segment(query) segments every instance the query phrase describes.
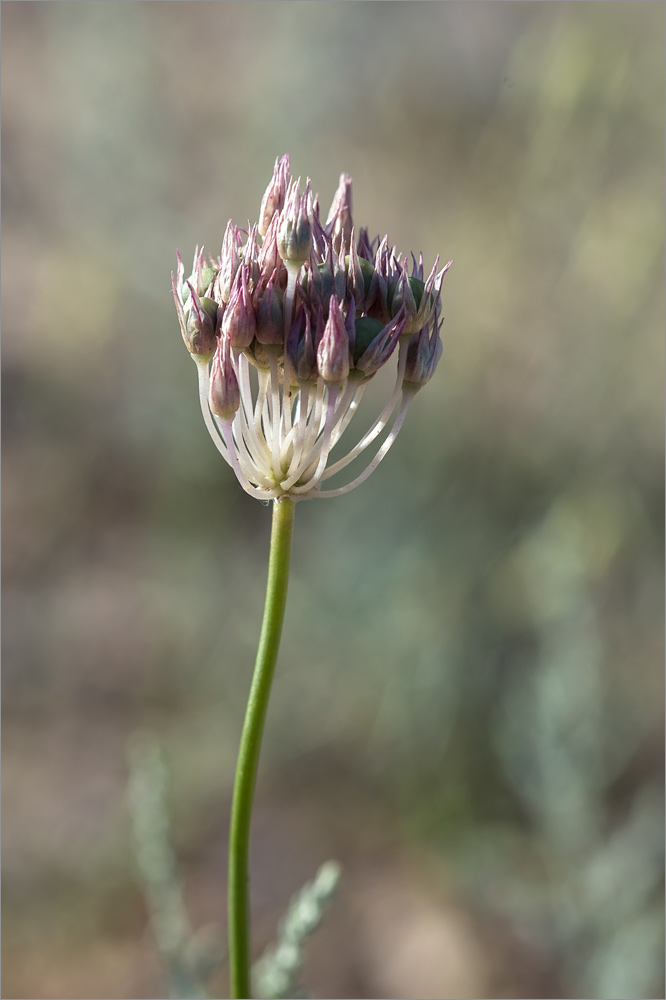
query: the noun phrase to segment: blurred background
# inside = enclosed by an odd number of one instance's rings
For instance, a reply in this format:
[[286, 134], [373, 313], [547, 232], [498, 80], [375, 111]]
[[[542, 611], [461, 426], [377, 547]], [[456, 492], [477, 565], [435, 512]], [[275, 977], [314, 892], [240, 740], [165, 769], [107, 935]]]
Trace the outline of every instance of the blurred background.
[[[164, 998], [169, 990], [138, 877], [127, 805], [128, 747], [141, 731], [159, 739], [168, 771], [173, 843], [191, 924], [210, 943], [224, 941], [226, 840], [233, 769], [263, 603], [270, 511], [244, 494], [210, 442], [198, 409], [195, 372], [182, 343], [169, 287], [176, 247], [189, 260], [197, 242], [217, 254], [227, 220], [254, 220], [276, 156], [290, 152], [294, 174], [309, 175], [326, 211], [342, 170], [354, 176], [355, 221], [402, 249], [455, 260], [444, 286], [444, 355], [433, 382], [418, 396], [392, 453], [366, 484], [338, 500], [298, 505], [286, 629], [263, 751], [253, 834], [252, 889], [256, 954], [270, 942], [291, 896], [330, 857], [345, 867], [338, 896], [308, 948], [303, 980], [313, 996], [375, 998], [663, 998], [663, 637], [664, 7], [653, 3], [4, 2], [2, 6], [4, 587], [4, 997]], [[212, 970], [210, 996], [226, 997], [225, 965]]]

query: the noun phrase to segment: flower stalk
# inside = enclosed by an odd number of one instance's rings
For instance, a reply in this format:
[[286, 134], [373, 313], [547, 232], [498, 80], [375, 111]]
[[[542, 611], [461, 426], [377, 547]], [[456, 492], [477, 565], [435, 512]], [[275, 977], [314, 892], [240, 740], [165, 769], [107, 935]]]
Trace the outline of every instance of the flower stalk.
[[230, 996], [235, 1000], [247, 1000], [252, 996], [250, 974], [251, 962], [249, 890], [249, 844], [252, 806], [261, 742], [281, 636], [286, 604], [292, 534], [295, 505], [287, 496], [274, 501], [266, 597], [259, 644], [239, 749], [232, 806], [229, 848], [228, 915], [229, 925]]

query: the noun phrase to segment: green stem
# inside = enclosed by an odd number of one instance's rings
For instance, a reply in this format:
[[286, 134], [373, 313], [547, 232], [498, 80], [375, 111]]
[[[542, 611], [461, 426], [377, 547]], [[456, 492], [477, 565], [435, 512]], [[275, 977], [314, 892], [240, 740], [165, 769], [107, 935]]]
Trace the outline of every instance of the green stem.
[[295, 504], [288, 497], [274, 501], [265, 607], [256, 661], [240, 743], [232, 805], [229, 850], [228, 910], [229, 924], [230, 997], [234, 1000], [248, 1000], [251, 996], [251, 964], [248, 862], [252, 803], [262, 736], [281, 635], [286, 603], [291, 543]]

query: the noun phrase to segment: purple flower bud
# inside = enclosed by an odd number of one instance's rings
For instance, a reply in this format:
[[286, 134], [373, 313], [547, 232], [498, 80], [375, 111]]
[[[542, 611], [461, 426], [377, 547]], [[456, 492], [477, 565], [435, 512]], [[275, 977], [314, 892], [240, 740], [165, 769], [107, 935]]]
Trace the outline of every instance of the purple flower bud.
[[324, 307], [328, 306], [332, 294], [341, 299], [345, 298], [346, 288], [346, 275], [344, 261], [341, 269], [338, 255], [333, 249], [331, 243], [327, 242], [324, 258], [311, 273], [310, 286], [310, 294], [316, 302]]
[[265, 236], [267, 232], [272, 219], [277, 212], [281, 211], [285, 203], [285, 199], [290, 180], [290, 165], [289, 156], [285, 155], [280, 160], [276, 159], [273, 176], [263, 196], [259, 216], [258, 231], [261, 236]]
[[257, 259], [259, 274], [258, 282], [265, 287], [269, 279], [277, 267], [281, 266], [281, 259], [278, 251], [277, 236], [280, 220], [279, 213], [273, 217], [264, 238], [262, 246], [258, 253]]
[[255, 289], [260, 282], [261, 276], [260, 264], [258, 259], [259, 253], [257, 238], [257, 227], [256, 224], [250, 228], [246, 244], [243, 249], [242, 256], [243, 263], [248, 267], [248, 273], [247, 277], [248, 285], [251, 291]]
[[340, 175], [339, 185], [333, 200], [326, 222], [325, 229], [326, 233], [332, 241], [334, 248], [338, 250], [343, 239], [349, 245], [353, 225], [352, 220], [352, 180], [350, 176], [344, 173]]
[[256, 303], [256, 338], [259, 343], [267, 346], [272, 345], [282, 345], [284, 341], [284, 319], [281, 295], [276, 288], [273, 276]]
[[240, 264], [240, 248], [242, 244], [240, 230], [229, 219], [223, 240], [219, 261], [219, 270], [213, 285], [213, 297], [219, 302], [227, 303], [236, 273]]
[[410, 340], [408, 347], [404, 381], [415, 390], [426, 384], [431, 378], [440, 359], [443, 349], [440, 333], [441, 323], [434, 321], [430, 335], [426, 326]]
[[209, 393], [209, 405], [212, 412], [228, 422], [232, 420], [240, 405], [240, 391], [231, 353], [231, 347], [228, 338], [224, 337], [220, 339], [212, 362]]
[[366, 304], [371, 304], [370, 293], [374, 278], [374, 267], [368, 259], [360, 256], [353, 242], [353, 232], [352, 241], [349, 254], [345, 260], [347, 275], [347, 287], [351, 291], [357, 312], [366, 312]]
[[[206, 295], [210, 292], [212, 284], [217, 272], [215, 268], [205, 265], [204, 254], [204, 248], [199, 249], [198, 246], [195, 250], [192, 271], [188, 281], [193, 286], [200, 297]], [[177, 251], [178, 269], [180, 285], [183, 296], [183, 300], [187, 301], [189, 290], [187, 284], [183, 285], [182, 276], [184, 273], [184, 267]]]
[[388, 237], [385, 236], [378, 246], [374, 258], [374, 266], [365, 295], [365, 309], [368, 314], [385, 322], [390, 318], [387, 301], [388, 296], [389, 270], [390, 255], [388, 249]]
[[305, 307], [301, 306], [297, 312], [288, 337], [287, 348], [292, 368], [299, 381], [316, 381], [318, 376], [316, 350], [314, 346], [311, 326], [310, 313]]
[[227, 306], [222, 317], [222, 332], [232, 348], [243, 349], [249, 346], [254, 338], [256, 330], [256, 317], [248, 287], [247, 276], [249, 269], [249, 265], [241, 265], [236, 275]]
[[407, 319], [403, 333], [406, 335], [413, 335], [429, 324], [439, 304], [439, 292], [434, 290], [437, 276], [436, 270], [439, 259], [438, 257], [434, 266], [425, 282], [415, 275], [409, 276], [406, 263], [403, 267], [399, 277], [389, 290], [388, 300], [391, 313], [395, 316], [403, 307], [406, 313]]
[[347, 379], [349, 372], [349, 341], [345, 326], [345, 318], [336, 297], [331, 295], [329, 306], [329, 316], [323, 331], [323, 335], [317, 349], [317, 361], [319, 373], [326, 383], [341, 383]]
[[325, 255], [327, 246], [329, 241], [324, 228], [321, 223], [320, 218], [318, 196], [314, 196], [312, 203], [312, 217], [311, 221], [312, 231], [312, 245], [310, 263], [310, 268], [316, 268], [318, 263]]
[[[187, 299], [179, 286], [176, 277], [172, 271], [172, 288], [183, 339], [188, 350], [193, 356], [207, 361], [213, 354], [216, 347], [217, 303], [206, 297], [200, 298], [191, 284], [187, 281], [183, 287], [188, 292]], [[178, 274], [182, 272], [182, 262], [179, 257]]]
[[375, 258], [375, 253], [372, 248], [372, 245], [369, 239], [368, 231], [366, 227], [362, 227], [359, 234], [358, 245], [358, 255], [372, 263]]
[[292, 181], [285, 204], [280, 216], [280, 223], [277, 236], [277, 246], [280, 257], [286, 262], [302, 264], [310, 257], [312, 242], [311, 218], [312, 214], [312, 198], [309, 181], [303, 196], [299, 195], [298, 186], [300, 181]]

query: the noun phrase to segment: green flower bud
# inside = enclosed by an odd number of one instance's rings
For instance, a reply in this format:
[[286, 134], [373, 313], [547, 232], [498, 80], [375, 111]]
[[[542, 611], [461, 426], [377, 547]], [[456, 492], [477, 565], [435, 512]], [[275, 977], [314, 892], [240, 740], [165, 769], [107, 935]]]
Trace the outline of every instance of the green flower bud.
[[356, 363], [372, 342], [384, 328], [384, 324], [378, 320], [367, 316], [357, 318], [355, 324], [355, 340], [353, 354], [354, 363]]
[[406, 316], [406, 321], [403, 333], [410, 336], [422, 329], [430, 320], [435, 310], [436, 301], [433, 293], [426, 293], [426, 284], [416, 276], [408, 277], [404, 274], [389, 286], [388, 299], [388, 304], [391, 316], [395, 316], [404, 305]]

